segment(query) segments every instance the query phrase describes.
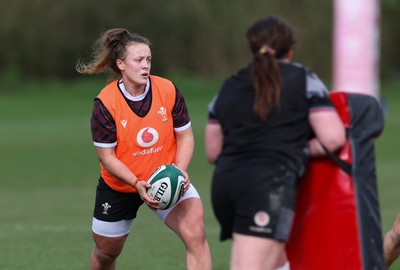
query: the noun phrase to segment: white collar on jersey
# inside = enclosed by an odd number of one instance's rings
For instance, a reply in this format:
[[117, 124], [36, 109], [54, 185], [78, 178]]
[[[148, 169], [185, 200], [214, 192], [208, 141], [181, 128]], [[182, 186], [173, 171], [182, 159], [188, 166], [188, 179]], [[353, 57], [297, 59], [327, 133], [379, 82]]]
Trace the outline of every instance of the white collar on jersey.
[[144, 98], [148, 92], [150, 87], [150, 81], [148, 78], [146, 85], [144, 93], [138, 96], [133, 96], [127, 92], [122, 80], [121, 78], [118, 83], [121, 90], [124, 96], [128, 99], [132, 101], [140, 101], [144, 99]]

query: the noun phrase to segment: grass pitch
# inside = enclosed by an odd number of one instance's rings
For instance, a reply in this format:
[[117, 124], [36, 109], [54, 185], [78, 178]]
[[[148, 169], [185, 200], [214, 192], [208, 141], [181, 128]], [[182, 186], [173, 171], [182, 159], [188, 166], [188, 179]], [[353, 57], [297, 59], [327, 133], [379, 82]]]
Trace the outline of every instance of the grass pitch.
[[[99, 173], [99, 167], [91, 140], [89, 123], [92, 101], [104, 84], [103, 81], [90, 80], [70, 83], [51, 82], [10, 85], [0, 84], [0, 154], [0, 207], [0, 269], [9, 270], [31, 269], [29, 270], [88, 269], [89, 255], [93, 245], [91, 237], [91, 218], [96, 185]], [[220, 85], [221, 81], [208, 81], [177, 78], [173, 80], [184, 94], [191, 116], [196, 142], [195, 154], [189, 172], [191, 179], [202, 197], [205, 209], [205, 222], [215, 270], [228, 270], [230, 242], [221, 243], [218, 240], [219, 228], [212, 212], [209, 195], [212, 166], [207, 164], [204, 153], [204, 127], [207, 117], [207, 105]], [[178, 238], [167, 228], [146, 207], [142, 207], [118, 263], [119, 269], [162, 269], [169, 270], [184, 269], [184, 247]], [[383, 232], [390, 227], [400, 209], [400, 199], [398, 195], [400, 174], [398, 148], [398, 139], [400, 135], [400, 93], [393, 87], [386, 87], [382, 93], [387, 102], [385, 130], [376, 143], [376, 155], [378, 170], [378, 180]], [[400, 262], [396, 262], [391, 269], [400, 269]]]

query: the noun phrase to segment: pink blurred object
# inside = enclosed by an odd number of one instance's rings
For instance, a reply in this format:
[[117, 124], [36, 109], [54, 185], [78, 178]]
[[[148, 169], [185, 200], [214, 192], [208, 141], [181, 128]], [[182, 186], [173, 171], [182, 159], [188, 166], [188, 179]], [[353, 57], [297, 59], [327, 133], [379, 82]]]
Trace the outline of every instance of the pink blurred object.
[[380, 0], [334, 0], [334, 25], [333, 48], [333, 79], [334, 83], [333, 88], [339, 91], [368, 94], [379, 98], [379, 47], [380, 33], [379, 29], [380, 9]]

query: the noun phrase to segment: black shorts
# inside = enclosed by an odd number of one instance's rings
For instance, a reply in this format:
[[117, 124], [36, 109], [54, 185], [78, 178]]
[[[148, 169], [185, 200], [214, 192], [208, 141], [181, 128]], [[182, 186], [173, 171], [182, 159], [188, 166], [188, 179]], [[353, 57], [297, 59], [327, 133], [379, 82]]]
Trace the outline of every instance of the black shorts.
[[220, 241], [231, 238], [233, 232], [241, 234], [269, 238], [286, 242], [288, 239], [294, 216], [294, 211], [296, 202], [298, 178], [295, 173], [289, 170], [284, 166], [280, 165], [276, 166], [267, 166], [263, 165], [253, 165], [245, 167], [236, 166], [236, 168], [226, 169], [220, 169], [217, 167], [214, 173], [212, 185], [212, 203], [214, 212], [220, 224], [221, 228]]
[[141, 199], [138, 193], [124, 193], [116, 191], [107, 185], [102, 178], [100, 178], [97, 186], [96, 193], [95, 206], [93, 216], [97, 219], [102, 221], [113, 222], [117, 221], [124, 220], [134, 219], [140, 206], [144, 203]]

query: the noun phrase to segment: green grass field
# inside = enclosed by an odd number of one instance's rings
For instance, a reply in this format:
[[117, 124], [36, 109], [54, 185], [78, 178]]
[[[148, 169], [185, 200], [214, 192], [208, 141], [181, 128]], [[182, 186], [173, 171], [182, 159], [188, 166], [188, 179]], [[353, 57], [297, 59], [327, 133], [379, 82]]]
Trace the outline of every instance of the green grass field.
[[[92, 101], [104, 83], [93, 80], [72, 83], [48, 82], [44, 84], [30, 83], [21, 85], [4, 84], [0, 85], [0, 165], [0, 269], [5, 270], [31, 269], [29, 270], [88, 269], [89, 255], [93, 245], [91, 237], [91, 218], [96, 185], [99, 173], [99, 167], [91, 140], [89, 123]], [[219, 270], [228, 269], [230, 242], [220, 243], [218, 239], [219, 229], [211, 209], [209, 194], [212, 167], [206, 163], [204, 152], [204, 127], [207, 116], [207, 104], [219, 86], [220, 81], [191, 80], [183, 78], [175, 78], [175, 82], [184, 94], [190, 110], [196, 142], [195, 155], [189, 171], [192, 180], [202, 196], [205, 208], [205, 221], [208, 238], [212, 252], [214, 269]], [[184, 269], [184, 248], [178, 238], [157, 219], [146, 207], [142, 207], [118, 264], [120, 269], [160, 269], [169, 270]], [[400, 209], [400, 199], [398, 195], [400, 176], [398, 152], [399, 146], [397, 141], [400, 136], [400, 92], [395, 91], [395, 87], [390, 87], [381, 94], [389, 101], [384, 134], [376, 141], [376, 153], [379, 181], [379, 190], [383, 232], [388, 229]], [[396, 262], [392, 269], [400, 269], [400, 262]]]

